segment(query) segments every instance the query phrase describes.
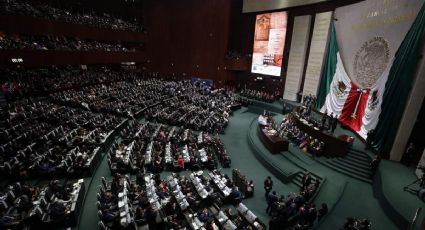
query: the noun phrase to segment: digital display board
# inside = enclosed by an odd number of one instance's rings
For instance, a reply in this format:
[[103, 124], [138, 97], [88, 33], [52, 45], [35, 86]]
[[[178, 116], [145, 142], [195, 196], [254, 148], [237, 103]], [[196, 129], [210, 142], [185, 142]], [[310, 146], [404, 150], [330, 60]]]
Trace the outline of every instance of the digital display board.
[[257, 73], [266, 75], [279, 76], [281, 75], [281, 70], [283, 57], [283, 53], [286, 35], [287, 25], [287, 12], [274, 12], [272, 13], [257, 14], [256, 18], [254, 39], [253, 56], [251, 70], [252, 73]]

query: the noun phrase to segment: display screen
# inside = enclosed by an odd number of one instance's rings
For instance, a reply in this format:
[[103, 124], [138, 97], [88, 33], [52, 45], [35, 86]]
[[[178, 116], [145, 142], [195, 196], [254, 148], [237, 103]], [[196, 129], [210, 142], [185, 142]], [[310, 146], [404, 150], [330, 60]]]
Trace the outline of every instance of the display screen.
[[280, 76], [282, 64], [287, 25], [287, 12], [275, 12], [273, 13], [258, 14], [256, 18], [254, 39], [253, 56], [251, 71], [252, 73], [256, 73], [275, 76]]

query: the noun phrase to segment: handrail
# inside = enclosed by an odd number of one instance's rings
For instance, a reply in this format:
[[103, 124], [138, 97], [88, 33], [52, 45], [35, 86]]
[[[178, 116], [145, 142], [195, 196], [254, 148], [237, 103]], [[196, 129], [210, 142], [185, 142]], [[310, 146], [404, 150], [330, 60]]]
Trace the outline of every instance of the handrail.
[[416, 210], [415, 215], [414, 215], [412, 220], [410, 224], [409, 225], [408, 230], [413, 230], [415, 227], [416, 222], [419, 215], [422, 209], [423, 208], [419, 207]]

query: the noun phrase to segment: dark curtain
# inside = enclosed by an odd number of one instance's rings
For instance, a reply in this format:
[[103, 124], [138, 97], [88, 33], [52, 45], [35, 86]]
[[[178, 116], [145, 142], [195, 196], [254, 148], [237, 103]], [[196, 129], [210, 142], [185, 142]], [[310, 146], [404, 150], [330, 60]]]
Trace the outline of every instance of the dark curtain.
[[[375, 129], [375, 136], [373, 142], [373, 147], [384, 157], [388, 158], [407, 102], [412, 84], [414, 83], [415, 75], [420, 54], [425, 25], [425, 5], [423, 5], [410, 29], [407, 34], [395, 55], [395, 58], [386, 83], [385, 88], [379, 121]], [[421, 78], [425, 76], [417, 76]]]

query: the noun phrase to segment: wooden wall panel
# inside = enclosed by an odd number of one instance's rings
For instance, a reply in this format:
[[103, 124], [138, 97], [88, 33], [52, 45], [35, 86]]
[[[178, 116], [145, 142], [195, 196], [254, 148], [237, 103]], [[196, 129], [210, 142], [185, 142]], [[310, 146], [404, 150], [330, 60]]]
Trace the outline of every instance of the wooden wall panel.
[[229, 31], [231, 1], [225, 0], [204, 1], [194, 0], [183, 0], [179, 1], [165, 0], [146, 0], [144, 3], [145, 15], [145, 27], [147, 31], [149, 39], [149, 44], [146, 48], [149, 58], [149, 63], [146, 63], [146, 70], [155, 71], [165, 74], [169, 74], [181, 77], [187, 77], [196, 76], [215, 80], [216, 83], [226, 79], [226, 73], [224, 73], [224, 57], [227, 50]]
[[22, 34], [55, 35], [61, 36], [76, 37], [86, 39], [109, 41], [121, 41], [142, 43], [146, 41], [146, 36], [144, 33], [136, 32], [131, 32], [107, 29], [97, 28], [84, 25], [72, 24], [48, 20], [39, 18], [11, 16], [0, 16], [0, 31]]

